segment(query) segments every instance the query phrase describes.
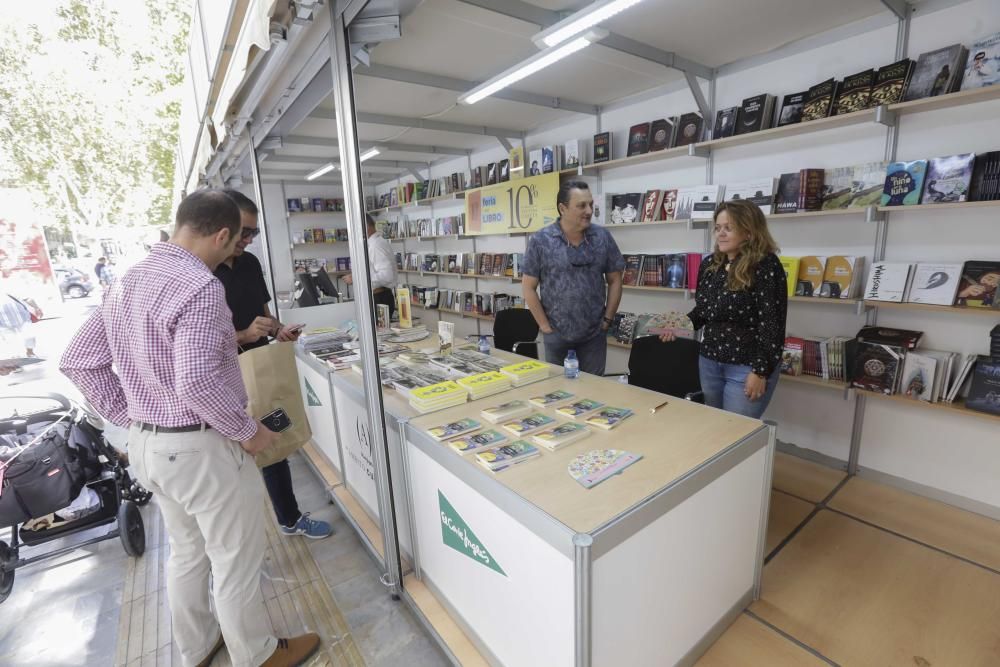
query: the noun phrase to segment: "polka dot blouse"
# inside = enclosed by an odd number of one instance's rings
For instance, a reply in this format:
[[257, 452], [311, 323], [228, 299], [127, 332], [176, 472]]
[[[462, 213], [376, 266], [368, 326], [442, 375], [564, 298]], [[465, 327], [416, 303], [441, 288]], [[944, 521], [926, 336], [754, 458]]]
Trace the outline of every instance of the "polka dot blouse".
[[753, 372], [768, 378], [779, 364], [784, 345], [787, 307], [787, 284], [784, 271], [777, 256], [769, 253], [758, 264], [750, 288], [734, 292], [726, 287], [728, 274], [722, 266], [716, 271], [709, 270], [710, 258], [706, 258], [701, 264], [696, 293], [696, 307], [688, 314], [696, 330], [704, 328], [700, 354], [717, 362], [750, 366]]

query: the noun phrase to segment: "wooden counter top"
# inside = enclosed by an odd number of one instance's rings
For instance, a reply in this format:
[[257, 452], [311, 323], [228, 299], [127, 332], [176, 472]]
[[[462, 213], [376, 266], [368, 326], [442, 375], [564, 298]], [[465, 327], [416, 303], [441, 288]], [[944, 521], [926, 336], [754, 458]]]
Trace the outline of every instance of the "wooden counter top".
[[[482, 409], [515, 399], [525, 399], [558, 389], [565, 389], [580, 398], [592, 398], [610, 406], [630, 408], [636, 413], [610, 432], [590, 427], [591, 436], [554, 452], [539, 447], [540, 456], [510, 469], [494, 474], [477, 464], [470, 455], [463, 457], [473, 473], [491, 477], [575, 532], [591, 533], [763, 426], [759, 421], [623, 384], [612, 380], [582, 373], [576, 381], [559, 376], [476, 401], [412, 419], [409, 426], [421, 431], [468, 416], [479, 421], [487, 428], [492, 427], [479, 414]], [[587, 490], [569, 475], [566, 467], [575, 456], [592, 450], [607, 448], [620, 449], [643, 455], [642, 459], [619, 474]], [[653, 414], [648, 411], [665, 400], [670, 403]], [[540, 411], [555, 417], [553, 408]]]

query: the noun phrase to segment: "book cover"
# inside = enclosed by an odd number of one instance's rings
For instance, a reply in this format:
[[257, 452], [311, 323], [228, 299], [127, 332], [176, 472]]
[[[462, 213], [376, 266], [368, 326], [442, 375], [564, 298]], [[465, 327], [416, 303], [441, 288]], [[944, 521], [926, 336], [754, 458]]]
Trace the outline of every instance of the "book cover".
[[805, 256], [800, 258], [798, 279], [796, 285], [795, 296], [806, 296], [808, 297], [819, 296], [821, 291], [826, 263], [826, 257], [822, 256]]
[[453, 346], [454, 339], [455, 323], [442, 321], [438, 321], [439, 352], [445, 355], [450, 354]]
[[582, 155], [581, 146], [581, 141], [576, 139], [565, 142], [563, 146], [563, 168], [567, 169], [579, 167], [581, 163], [580, 155]]
[[785, 338], [780, 364], [780, 372], [787, 375], [798, 376], [802, 374], [803, 368], [803, 355], [804, 339], [792, 336], [789, 336]]
[[642, 459], [641, 455], [614, 449], [605, 449], [603, 450], [595, 450], [576, 456], [568, 465], [568, 471], [571, 477], [584, 487], [588, 489], [620, 473], [629, 466]]
[[918, 160], [907, 162], [894, 162], [888, 165], [883, 191], [880, 202], [881, 206], [891, 206], [914, 205], [919, 204], [923, 188], [927, 167], [927, 160]]
[[486, 449], [474, 455], [477, 462], [495, 472], [504, 470], [524, 460], [538, 455], [539, 453], [536, 447], [523, 440], [519, 440], [508, 444]]
[[964, 405], [969, 409], [1000, 415], [1000, 361], [994, 360], [987, 356], [979, 355], [971, 372], [972, 377], [969, 392]]
[[542, 174], [542, 166], [543, 162], [542, 149], [538, 148], [530, 151], [528, 160], [526, 164], [527, 176], [536, 176]]
[[854, 285], [857, 280], [858, 271], [863, 263], [864, 258], [851, 256], [829, 256], [826, 262], [821, 290], [819, 296], [825, 298], [836, 298], [847, 299], [853, 297]]
[[486, 185], [493, 185], [498, 183], [498, 163], [489, 163], [487, 166], [487, 176]]
[[668, 333], [672, 333], [679, 337], [693, 339], [695, 334], [693, 325], [690, 319], [686, 314], [674, 311], [670, 311], [663, 313], [651, 313], [638, 316], [635, 322], [632, 340], [648, 336], [658, 336]]
[[396, 303], [399, 316], [398, 326], [402, 329], [407, 329], [412, 328], [412, 320], [410, 306], [410, 292], [408, 288], [397, 288], [396, 293]]
[[498, 164], [498, 182], [506, 182], [510, 180], [510, 174], [509, 159], [501, 159]]
[[504, 423], [502, 427], [517, 435], [525, 435], [545, 428], [555, 424], [556, 420], [542, 413], [535, 413], [525, 417]]
[[933, 400], [933, 391], [937, 367], [937, 361], [934, 357], [910, 351], [906, 354], [903, 365], [900, 388], [901, 394], [914, 399], [930, 402]]
[[557, 159], [556, 160], [557, 147], [550, 145], [542, 147], [542, 174], [555, 172]]
[[638, 286], [638, 281], [643, 269], [643, 256], [640, 254], [626, 254], [624, 257], [624, 268], [622, 281], [624, 286]]
[[481, 425], [478, 421], [468, 418], [429, 428], [427, 432], [431, 437], [438, 441], [442, 441], [480, 429]]
[[700, 113], [694, 112], [683, 114], [677, 121], [677, 125], [673, 145], [676, 147], [696, 143], [702, 140], [704, 125], [704, 120]]
[[773, 211], [775, 182], [775, 178], [760, 178], [747, 181], [726, 184], [726, 201], [747, 200], [757, 205], [765, 215], [770, 215]]
[[997, 296], [997, 289], [1000, 284], [1000, 261], [983, 261], [971, 260], [964, 263], [955, 304], [961, 306], [988, 308], [1000, 308], [1000, 301]]
[[920, 54], [917, 60], [903, 99], [908, 101], [945, 94], [957, 90], [963, 76], [968, 53], [967, 48], [960, 44], [954, 44], [949, 46]]
[[900, 347], [865, 341], [861, 341], [858, 346], [851, 375], [851, 386], [857, 388], [889, 395], [895, 392], [897, 376], [900, 370], [904, 355], [904, 350]]
[[800, 190], [800, 172], [793, 172], [780, 175], [778, 182], [773, 213], [777, 214], [788, 213], [794, 213], [798, 211], [799, 196]]
[[851, 194], [848, 206], [852, 208], [878, 205], [883, 194], [888, 163], [883, 161], [858, 164], [854, 166], [853, 171]]
[[638, 221], [643, 202], [643, 193], [626, 193], [624, 196], [624, 204], [621, 213], [622, 224], [630, 224]]
[[831, 115], [838, 88], [838, 81], [832, 78], [813, 86], [808, 90], [802, 112], [802, 121], [809, 121], [827, 117]]
[[777, 119], [777, 127], [780, 127], [801, 122], [806, 98], [808, 93], [806, 91], [785, 95], [782, 100], [782, 104]]
[[853, 166], [824, 170], [824, 180], [821, 209], [828, 210], [843, 208], [847, 208], [853, 197], [854, 174], [855, 170]]
[[651, 124], [647, 122], [634, 125], [629, 129], [629, 138], [627, 152], [627, 157], [643, 154], [649, 151], [649, 141]]
[[591, 399], [581, 399], [570, 404], [560, 407], [555, 410], [557, 414], [561, 416], [575, 419], [591, 413], [603, 407], [605, 404]]
[[888, 65], [879, 68], [876, 74], [871, 93], [870, 106], [876, 106], [882, 104], [888, 105], [900, 102], [913, 71], [915, 63], [909, 57]]
[[719, 110], [717, 113], [712, 138], [717, 139], [733, 136], [736, 130], [739, 107], [729, 107]]
[[788, 296], [792, 296], [796, 294], [796, 287], [798, 282], [798, 278], [800, 270], [800, 257], [779, 256], [779, 260], [785, 272], [787, 287], [787, 292]]
[[658, 190], [650, 190], [645, 193], [640, 218], [640, 222], [651, 222], [656, 220], [661, 205], [662, 191]]
[[665, 274], [658, 284], [673, 289], [683, 289], [686, 285], [687, 255], [683, 253], [677, 253], [666, 256]]
[[991, 151], [978, 154], [975, 159], [970, 196], [970, 201], [991, 201], [1000, 199], [1000, 151]]
[[696, 290], [699, 276], [702, 257], [702, 253], [687, 253], [686, 266], [687, 288], [691, 290]]
[[667, 189], [662, 191], [662, 200], [658, 220], [663, 221], [670, 221], [675, 219], [678, 193], [678, 189]]
[[871, 325], [861, 327], [857, 334], [857, 340], [893, 346], [905, 350], [913, 350], [918, 346], [923, 335], [921, 331]]
[[503, 403], [499, 405], [484, 409], [480, 413], [483, 418], [492, 423], [512, 420], [517, 417], [523, 416], [529, 414], [532, 410], [528, 403], [522, 400], [514, 400]]
[[565, 423], [553, 428], [537, 433], [532, 436], [532, 440], [537, 444], [545, 447], [553, 451], [582, 439], [591, 433], [582, 423]]
[[592, 162], [596, 164], [611, 160], [612, 152], [612, 136], [610, 132], [603, 132], [594, 135], [593, 144], [593, 158]]
[[605, 407], [593, 413], [586, 418], [585, 422], [589, 425], [606, 430], [610, 430], [616, 427], [633, 414], [630, 409], [611, 407]]
[[971, 153], [950, 156], [931, 158], [928, 163], [923, 194], [921, 200], [921, 204], [929, 204], [963, 202], [967, 200], [972, 177], [975, 154]]
[[967, 62], [961, 87], [962, 90], [974, 89], [993, 85], [1000, 82], [1000, 32], [996, 32], [972, 43], [969, 50]]
[[[525, 177], [525, 160], [524, 149], [520, 146], [516, 146], [511, 149], [508, 155], [509, 175], [511, 180], [517, 180]], [[473, 173], [473, 182], [475, 180], [476, 171], [474, 169]], [[472, 187], [477, 187], [474, 182]]]
[[902, 302], [906, 294], [906, 290], [913, 268], [913, 264], [880, 261], [873, 263], [869, 275], [867, 284], [864, 292], [863, 299], [868, 300], [892, 302]]
[[659, 119], [652, 122], [650, 128], [650, 137], [649, 152], [659, 151], [668, 148], [671, 144], [673, 137], [673, 125], [671, 121], [666, 119]]
[[906, 302], [949, 306], [954, 303], [961, 277], [963, 265], [956, 264], [918, 263], [915, 268], [912, 281], [906, 297]]
[[835, 114], [842, 115], [865, 109], [870, 106], [871, 93], [875, 75], [875, 69], [868, 69], [861, 72], [845, 77], [838, 91]]
[[734, 134], [739, 135], [755, 132], [764, 129], [768, 127], [768, 120], [766, 112], [768, 94], [760, 94], [743, 100], [738, 112], [737, 125]]
[[448, 441], [447, 443], [452, 449], [461, 454], [481, 451], [487, 448], [494, 447], [508, 440], [508, 438], [497, 430], [490, 429], [480, 433], [470, 434], [455, 438]]
[[723, 193], [723, 187], [719, 185], [706, 185], [679, 189], [675, 219], [682, 220], [690, 219], [709, 220], [713, 218], [715, 210]]
[[823, 169], [809, 168], [800, 170], [799, 203], [799, 210], [804, 211], [817, 211], [822, 210], [825, 173]]
[[538, 407], [543, 408], [558, 406], [574, 398], [574, 394], [563, 390], [557, 390], [540, 396], [536, 396], [529, 399], [529, 403]]

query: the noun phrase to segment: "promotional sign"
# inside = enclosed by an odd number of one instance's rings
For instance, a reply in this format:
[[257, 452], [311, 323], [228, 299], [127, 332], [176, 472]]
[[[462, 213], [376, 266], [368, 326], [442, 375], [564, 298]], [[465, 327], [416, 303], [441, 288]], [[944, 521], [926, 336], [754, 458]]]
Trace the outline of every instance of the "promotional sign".
[[556, 199], [560, 185], [560, 176], [554, 172], [537, 176], [502, 183], [468, 191], [465, 198], [466, 235], [494, 234], [503, 234], [538, 231], [558, 217]]
[[507, 576], [503, 570], [450, 503], [439, 490], [438, 495], [440, 514], [442, 526], [442, 537], [444, 544], [502, 575]]

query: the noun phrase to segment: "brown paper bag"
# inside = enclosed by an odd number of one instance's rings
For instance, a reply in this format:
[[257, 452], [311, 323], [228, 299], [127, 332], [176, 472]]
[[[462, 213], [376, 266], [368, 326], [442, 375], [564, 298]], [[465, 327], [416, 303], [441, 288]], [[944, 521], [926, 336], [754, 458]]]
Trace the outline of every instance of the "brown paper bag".
[[257, 421], [278, 408], [284, 409], [291, 422], [291, 427], [280, 433], [276, 444], [254, 458], [258, 467], [264, 467], [285, 459], [309, 441], [312, 435], [303, 403], [295, 359], [294, 342], [281, 342], [249, 350], [239, 356], [240, 367], [249, 400], [248, 413]]

